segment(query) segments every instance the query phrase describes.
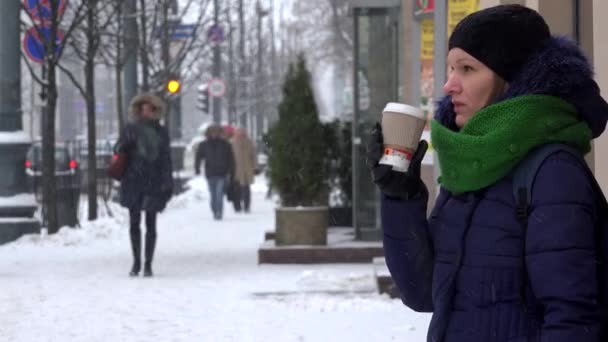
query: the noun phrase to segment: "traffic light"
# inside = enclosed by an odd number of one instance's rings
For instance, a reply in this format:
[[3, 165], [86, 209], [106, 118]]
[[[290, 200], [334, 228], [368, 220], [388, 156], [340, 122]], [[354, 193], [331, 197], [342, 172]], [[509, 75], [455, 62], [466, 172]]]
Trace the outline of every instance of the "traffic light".
[[180, 89], [180, 85], [179, 81], [175, 80], [170, 80], [167, 84], [167, 89], [169, 93], [173, 94], [177, 93]]
[[209, 94], [207, 84], [202, 84], [202, 85], [198, 87], [197, 104], [196, 108], [204, 114], [209, 114], [210, 110], [210, 105]]

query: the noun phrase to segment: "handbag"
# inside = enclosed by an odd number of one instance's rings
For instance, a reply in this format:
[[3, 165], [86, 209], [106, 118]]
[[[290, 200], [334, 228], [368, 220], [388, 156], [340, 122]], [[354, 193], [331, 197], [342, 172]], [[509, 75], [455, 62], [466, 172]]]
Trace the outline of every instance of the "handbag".
[[109, 165], [107, 169], [107, 175], [112, 178], [116, 180], [121, 180], [126, 168], [128, 155], [124, 151], [119, 153], [113, 154], [112, 158]]
[[237, 191], [238, 191], [237, 185], [237, 181], [236, 180], [232, 180], [230, 181], [229, 181], [225, 188], [226, 199], [231, 202], [233, 202], [238, 199], [238, 195]]

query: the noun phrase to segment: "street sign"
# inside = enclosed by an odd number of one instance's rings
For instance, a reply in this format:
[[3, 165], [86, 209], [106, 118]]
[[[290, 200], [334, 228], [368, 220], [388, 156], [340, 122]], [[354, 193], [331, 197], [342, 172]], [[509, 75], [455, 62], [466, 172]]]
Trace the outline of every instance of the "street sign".
[[223, 97], [226, 91], [226, 87], [224, 81], [218, 78], [214, 78], [209, 81], [208, 88], [210, 97]]
[[[50, 38], [51, 28], [44, 26], [39, 27], [32, 27], [26, 31], [23, 38], [22, 47], [25, 54], [33, 61], [37, 63], [43, 63], [45, 55], [45, 44]], [[61, 30], [57, 30], [56, 41], [57, 46], [55, 52], [56, 55], [60, 53], [62, 48], [61, 44], [63, 43], [64, 34]]]
[[170, 34], [170, 38], [173, 40], [179, 40], [192, 38], [197, 27], [197, 25], [195, 24], [179, 24], [172, 30]]
[[207, 38], [212, 42], [218, 44], [224, 41], [224, 33], [222, 27], [218, 24], [213, 24], [209, 29], [207, 33]]
[[[32, 19], [44, 22], [49, 22], [52, 18], [52, 9], [51, 0], [23, 0], [23, 4], [25, 9], [31, 15]], [[58, 9], [57, 18], [61, 17], [65, 11], [67, 0], [58, 0], [57, 11]]]
[[[189, 24], [169, 23], [168, 30], [168, 36], [169, 40], [176, 41], [189, 39], [194, 37], [194, 34], [197, 28], [197, 24]], [[153, 36], [157, 39], [162, 39], [163, 35], [163, 26], [156, 26], [153, 31]]]

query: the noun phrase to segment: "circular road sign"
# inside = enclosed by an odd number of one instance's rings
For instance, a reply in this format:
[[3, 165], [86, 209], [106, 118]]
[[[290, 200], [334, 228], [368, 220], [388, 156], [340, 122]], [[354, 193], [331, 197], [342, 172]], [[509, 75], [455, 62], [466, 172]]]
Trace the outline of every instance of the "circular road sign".
[[226, 91], [226, 86], [223, 80], [218, 78], [214, 78], [209, 81], [208, 88], [210, 97], [223, 97]]
[[218, 24], [214, 24], [208, 29], [207, 36], [210, 41], [217, 44], [223, 42], [224, 38], [224, 33], [222, 27]]
[[[32, 18], [32, 19], [42, 21], [51, 21], [52, 17], [52, 9], [51, 0], [23, 0], [24, 7], [28, 12]], [[57, 11], [57, 17], [60, 18], [65, 11], [67, 0], [58, 0]]]
[[[33, 61], [37, 63], [42, 63], [45, 56], [45, 42], [49, 40], [51, 31], [50, 27], [41, 26], [40, 28], [32, 27], [26, 31], [23, 38], [22, 45], [23, 50], [28, 57]], [[62, 47], [61, 45], [64, 37], [64, 33], [58, 29], [55, 39], [56, 39], [56, 48], [55, 53], [57, 56], [61, 51]]]

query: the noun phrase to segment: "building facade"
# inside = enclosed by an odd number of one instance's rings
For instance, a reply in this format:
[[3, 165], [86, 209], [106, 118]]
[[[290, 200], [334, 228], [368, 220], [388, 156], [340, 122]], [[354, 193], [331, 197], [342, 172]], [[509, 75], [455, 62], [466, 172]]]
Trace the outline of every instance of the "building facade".
[[[554, 34], [565, 35], [577, 41], [593, 64], [597, 82], [602, 90], [603, 97], [608, 99], [608, 44], [604, 43], [608, 36], [608, 21], [602, 20], [601, 13], [608, 13], [608, 1], [601, 0], [351, 0], [355, 32], [354, 56], [353, 129], [353, 223], [357, 238], [363, 240], [374, 240], [380, 238], [381, 227], [379, 217], [379, 193], [372, 184], [365, 162], [365, 143], [372, 126], [379, 120], [385, 102], [398, 101], [422, 107], [432, 117], [434, 101], [443, 96], [442, 86], [445, 81], [447, 46], [450, 31], [461, 18], [474, 11], [501, 4], [520, 4], [537, 10], [545, 19]], [[604, 192], [608, 192], [608, 132], [594, 141], [593, 150], [586, 157]], [[429, 208], [431, 208], [438, 187], [436, 182], [439, 172], [431, 145], [423, 163], [422, 176], [430, 191]], [[422, 137], [430, 141], [428, 129]]]
[[[603, 98], [608, 99], [608, 46], [606, 42], [608, 35], [608, 22], [602, 18], [602, 13], [608, 13], [608, 2], [604, 0], [470, 0], [465, 1], [481, 9], [502, 4], [520, 4], [537, 10], [545, 19], [554, 34], [567, 36], [577, 41], [585, 52], [592, 63], [596, 74], [595, 78], [602, 91]], [[420, 83], [425, 81], [424, 69], [424, 51], [428, 46], [429, 42], [425, 41], [424, 28], [424, 19], [433, 18], [433, 14], [425, 16], [415, 12], [420, 12], [423, 5], [431, 6], [434, 11], [440, 6], [447, 6], [452, 0], [430, 0], [426, 1], [412, 0], [401, 0], [402, 28], [402, 62], [406, 67], [402, 68], [402, 75], [401, 79], [405, 80], [401, 89], [404, 101], [419, 105], [424, 105], [421, 101], [424, 97], [424, 89]], [[605, 193], [608, 193], [608, 136], [607, 132], [594, 141], [593, 151], [586, 157]], [[442, 38], [443, 46], [440, 42], [434, 41], [435, 50], [433, 54], [435, 59], [444, 57], [446, 53], [447, 39], [447, 34], [443, 37], [435, 33], [435, 38]], [[442, 83], [445, 78], [444, 71], [435, 67], [446, 63], [437, 63], [434, 68], [432, 75], [435, 88]], [[440, 88], [433, 92], [435, 98], [441, 97]], [[448, 17], [448, 25], [450, 16], [444, 14], [444, 18]]]

